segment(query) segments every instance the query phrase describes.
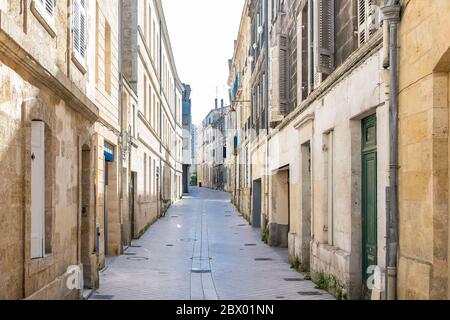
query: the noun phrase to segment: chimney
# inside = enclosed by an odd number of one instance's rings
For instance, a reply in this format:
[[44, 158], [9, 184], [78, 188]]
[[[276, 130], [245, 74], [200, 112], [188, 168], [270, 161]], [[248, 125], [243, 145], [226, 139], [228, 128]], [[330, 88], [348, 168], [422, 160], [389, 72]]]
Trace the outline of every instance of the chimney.
[[218, 107], [218, 100], [216, 97], [215, 102], [215, 109], [219, 108]]

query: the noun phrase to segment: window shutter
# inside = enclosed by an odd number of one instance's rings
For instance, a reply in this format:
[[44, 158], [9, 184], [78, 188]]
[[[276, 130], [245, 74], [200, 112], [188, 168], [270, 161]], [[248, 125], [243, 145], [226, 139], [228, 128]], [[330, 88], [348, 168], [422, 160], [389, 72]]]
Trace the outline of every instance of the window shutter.
[[31, 149], [32, 153], [31, 157], [32, 161], [31, 170], [31, 257], [32, 259], [44, 257], [45, 251], [45, 129], [43, 121], [33, 121], [31, 131]]
[[317, 71], [323, 74], [328, 75], [332, 73], [334, 69], [334, 0], [318, 0], [318, 23], [319, 21], [318, 30], [318, 57], [317, 64], [318, 66]]
[[80, 13], [80, 53], [83, 58], [85, 57], [86, 53], [86, 45], [87, 43], [86, 38], [87, 22], [86, 24], [87, 19], [86, 10], [86, 0], [81, 0]]
[[370, 9], [372, 8], [373, 0], [358, 0], [358, 39], [359, 45], [361, 45], [365, 43], [369, 38], [372, 34], [374, 30], [373, 29], [369, 30], [369, 21]]
[[48, 14], [52, 17], [54, 16], [55, 2], [57, 0], [45, 0], [45, 9]]
[[53, 20], [55, 14], [55, 10], [56, 0], [38, 0], [37, 2], [43, 14], [48, 15], [46, 16], [52, 20]]
[[280, 113], [284, 114], [288, 113], [289, 87], [289, 63], [288, 40], [288, 36], [281, 34], [279, 36], [279, 105], [280, 103], [279, 109]]
[[85, 58], [86, 52], [86, 0], [74, 0], [73, 3], [73, 47], [75, 51], [80, 57]]

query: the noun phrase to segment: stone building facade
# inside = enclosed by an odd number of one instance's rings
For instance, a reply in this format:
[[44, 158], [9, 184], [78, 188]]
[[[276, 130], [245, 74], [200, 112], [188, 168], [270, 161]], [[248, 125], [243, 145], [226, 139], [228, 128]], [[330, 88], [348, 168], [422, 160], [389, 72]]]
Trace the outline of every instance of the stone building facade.
[[186, 194], [189, 193], [189, 187], [191, 179], [191, 168], [194, 164], [192, 154], [193, 156], [193, 141], [192, 132], [193, 128], [192, 121], [192, 111], [191, 88], [188, 84], [184, 84], [183, 96], [182, 101], [182, 120], [183, 134], [182, 151], [183, 167], [182, 192]]
[[32, 0], [28, 1], [0, 1], [0, 153], [2, 184], [0, 191], [0, 254], [0, 299], [80, 299], [85, 289], [96, 289], [99, 285], [98, 271], [106, 266], [108, 256], [118, 255], [172, 204], [181, 197], [182, 154], [181, 149], [181, 95], [183, 87], [178, 78], [162, 7], [161, 1], [84, 1]]
[[[264, 239], [272, 246], [288, 247], [290, 261], [299, 263], [303, 271], [310, 271], [315, 280], [323, 279], [334, 284], [333, 290], [338, 297], [355, 298], [380, 298], [380, 292], [367, 287], [366, 282], [376, 268], [384, 270], [386, 262], [386, 188], [389, 184], [389, 105], [383, 63], [385, 54], [379, 12], [380, 1], [299, 1], [258, 1], [250, 0], [246, 2], [231, 69], [230, 82], [240, 76], [243, 83], [239, 85], [232, 107], [237, 110], [239, 164], [237, 168], [234, 201], [255, 228], [260, 228]], [[241, 74], [250, 74], [246, 80]]]
[[211, 110], [202, 122], [198, 127], [198, 160], [197, 164], [198, 182], [199, 186], [219, 190], [224, 190], [226, 179], [227, 171], [225, 167], [226, 151], [225, 120], [225, 116], [229, 113], [230, 106], [224, 106], [224, 101], [221, 99], [221, 107], [218, 106], [218, 98], [215, 101], [215, 108]]
[[123, 48], [121, 65], [123, 78], [128, 82], [135, 95], [139, 97], [134, 116], [136, 120], [137, 132], [135, 138], [137, 142], [136, 167], [129, 173], [134, 180], [135, 186], [132, 197], [135, 201], [131, 206], [135, 208], [133, 233], [137, 236], [141, 234], [167, 210], [170, 205], [182, 196], [182, 96], [183, 86], [178, 76], [165, 20], [161, 1], [141, 0], [122, 1], [122, 33]]
[[449, 145], [449, 102], [450, 40], [448, 36], [450, 29], [450, 2], [441, 0], [433, 1], [408, 0], [399, 2], [402, 8], [399, 26], [399, 170], [399, 251], [397, 285], [399, 299], [450, 299], [449, 228], [449, 159], [448, 155]]
[[96, 6], [82, 7], [80, 1], [47, 1], [45, 8], [40, 1], [28, 1], [25, 7], [18, 1], [3, 1], [0, 10], [0, 79], [1, 131], [0, 168], [2, 179], [0, 214], [1, 222], [0, 299], [29, 299], [80, 298], [80, 290], [71, 290], [66, 286], [70, 273], [69, 267], [82, 268], [86, 264], [86, 281], [97, 282], [96, 267], [90, 268], [88, 261], [93, 260], [94, 244], [94, 230], [88, 219], [94, 215], [94, 199], [90, 195], [94, 185], [95, 140], [94, 126], [99, 117], [99, 109], [96, 105], [96, 98], [94, 73], [86, 70], [94, 70], [95, 53], [92, 48], [96, 39], [87, 39], [86, 30], [79, 18], [91, 25]]

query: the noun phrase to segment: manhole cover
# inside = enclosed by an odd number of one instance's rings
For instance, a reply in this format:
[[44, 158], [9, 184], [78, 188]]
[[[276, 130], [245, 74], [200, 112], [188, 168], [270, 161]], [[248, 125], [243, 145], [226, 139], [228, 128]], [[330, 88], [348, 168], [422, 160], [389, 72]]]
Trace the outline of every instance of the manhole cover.
[[143, 246], [137, 245], [131, 245], [128, 247], [133, 248], [140, 248]]
[[191, 273], [202, 274], [212, 273], [211, 272], [211, 270], [209, 269], [201, 269], [193, 268], [192, 270], [191, 268]]
[[276, 299], [285, 299], [285, 297], [283, 296], [277, 296]]
[[285, 278], [284, 281], [291, 282], [302, 282], [306, 280], [299, 278], [298, 278]]
[[97, 300], [111, 300], [115, 297], [112, 295], [94, 295], [93, 294], [92, 299]]
[[318, 296], [322, 295], [322, 293], [315, 291], [307, 291], [303, 292], [298, 292], [299, 295], [304, 296]]
[[124, 255], [127, 256], [135, 256], [136, 254], [137, 253], [129, 252], [125, 252]]
[[258, 261], [273, 261], [273, 259], [271, 258], [256, 258], [253, 260]]
[[165, 246], [170, 247], [174, 247], [174, 245], [172, 244], [168, 244]]
[[150, 259], [146, 257], [140, 257], [136, 256], [134, 257], [128, 257], [127, 260], [134, 261], [145, 261]]
[[178, 218], [180, 216], [174, 215], [172, 216], [170, 217], [172, 218]]
[[250, 243], [248, 244], [243, 245], [247, 247], [254, 246], [258, 246], [255, 244]]
[[244, 227], [248, 225], [246, 224], [240, 224], [236, 226], [240, 227]]

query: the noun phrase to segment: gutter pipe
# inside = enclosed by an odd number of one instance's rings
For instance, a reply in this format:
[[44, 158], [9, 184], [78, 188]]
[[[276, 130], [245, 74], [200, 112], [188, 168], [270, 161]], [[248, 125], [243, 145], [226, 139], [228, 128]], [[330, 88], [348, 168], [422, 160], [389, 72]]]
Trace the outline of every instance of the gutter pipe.
[[396, 300], [397, 296], [397, 268], [399, 244], [399, 226], [398, 222], [399, 218], [398, 193], [398, 131], [399, 124], [398, 115], [399, 104], [398, 63], [398, 28], [400, 21], [401, 6], [399, 0], [385, 0], [385, 6], [381, 9], [383, 14], [383, 21], [388, 24], [389, 50], [389, 65], [384, 67], [390, 69], [390, 83], [389, 87], [390, 105], [389, 113], [390, 139], [390, 169], [389, 184], [387, 198], [388, 204], [386, 258], [386, 267], [387, 271], [386, 284], [386, 294], [385, 298], [388, 300]]

